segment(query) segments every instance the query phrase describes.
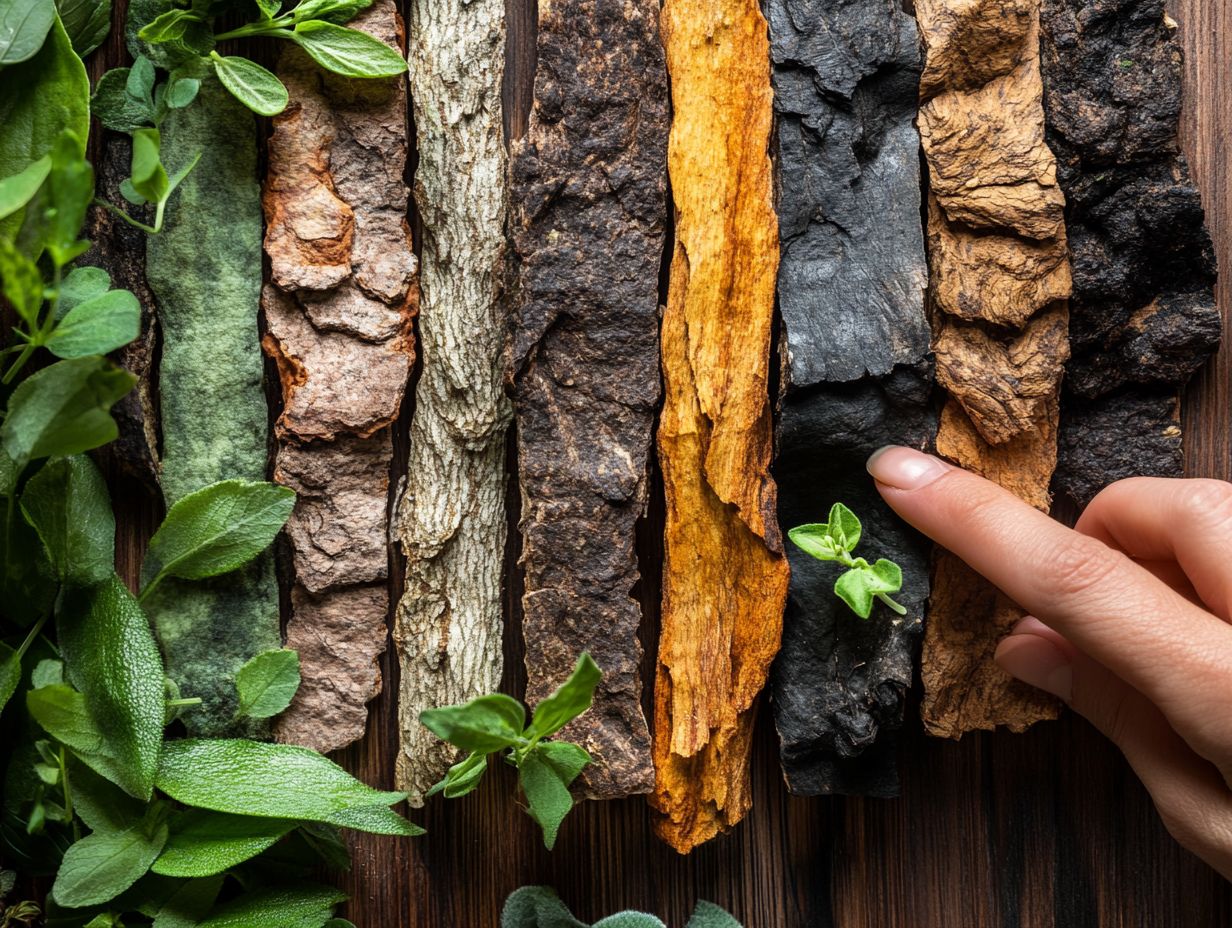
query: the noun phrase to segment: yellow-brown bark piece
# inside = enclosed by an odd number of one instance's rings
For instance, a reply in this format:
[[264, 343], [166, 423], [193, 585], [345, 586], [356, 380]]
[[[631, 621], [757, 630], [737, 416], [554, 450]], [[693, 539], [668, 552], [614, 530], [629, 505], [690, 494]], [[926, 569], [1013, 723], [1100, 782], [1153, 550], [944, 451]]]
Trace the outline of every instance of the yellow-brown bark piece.
[[654, 739], [656, 831], [682, 854], [735, 825], [750, 808], [749, 750], [757, 699], [779, 645], [789, 572], [775, 518], [775, 486], [769, 474], [771, 426], [767, 381], [778, 245], [768, 147], [772, 113], [767, 25], [755, 0], [667, 0], [661, 19], [674, 105], [668, 159], [677, 220], [669, 297], [661, 330], [665, 401], [657, 440], [667, 503], [662, 622], [656, 678]]
[[[949, 393], [935, 441], [938, 453], [1001, 484], [1039, 509], [1049, 509], [1049, 486], [1057, 455], [1058, 396], [1063, 368], [1069, 356], [1067, 302], [1072, 284], [1064, 224], [1064, 198], [1057, 183], [1055, 158], [1045, 142], [1039, 54], [1039, 0], [921, 0], [915, 5], [926, 56], [918, 124], [929, 172], [928, 232], [931, 309], [937, 380]], [[1056, 717], [1056, 703], [1014, 682], [992, 662], [996, 644], [1022, 615], [1021, 610], [947, 551], [937, 551], [922, 663], [924, 725], [931, 734], [957, 738], [969, 730], [1006, 726], [1019, 732], [1040, 719]]]

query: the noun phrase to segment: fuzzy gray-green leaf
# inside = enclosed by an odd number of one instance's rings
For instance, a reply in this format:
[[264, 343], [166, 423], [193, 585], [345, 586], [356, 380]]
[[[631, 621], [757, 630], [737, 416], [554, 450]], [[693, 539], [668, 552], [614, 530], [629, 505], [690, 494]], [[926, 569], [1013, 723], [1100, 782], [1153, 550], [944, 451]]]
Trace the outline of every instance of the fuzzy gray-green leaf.
[[21, 497], [21, 509], [26, 519], [41, 539], [56, 577], [62, 582], [84, 587], [105, 581], [114, 573], [115, 557], [114, 547], [115, 521], [105, 481], [97, 466], [87, 456], [75, 455], [48, 461], [27, 483]]

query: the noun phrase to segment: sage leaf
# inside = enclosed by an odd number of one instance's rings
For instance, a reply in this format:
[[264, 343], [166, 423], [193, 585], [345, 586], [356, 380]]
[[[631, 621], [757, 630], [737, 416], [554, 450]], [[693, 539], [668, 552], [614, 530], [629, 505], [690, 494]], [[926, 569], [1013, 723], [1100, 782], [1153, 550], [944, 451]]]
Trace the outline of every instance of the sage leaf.
[[[51, 155], [52, 161], [47, 180], [33, 203], [40, 221], [37, 225], [40, 241], [55, 264], [64, 267], [89, 248], [89, 243], [79, 237], [87, 212], [93, 198], [94, 186], [93, 169], [84, 157], [84, 139], [66, 128], [60, 133], [52, 147]], [[28, 234], [29, 222], [23, 230], [23, 237]]]
[[50, 894], [59, 905], [72, 908], [102, 904], [124, 892], [146, 873], [163, 848], [168, 836], [168, 825], [155, 813], [119, 832], [94, 833], [74, 843], [65, 853]]
[[110, 30], [112, 6], [111, 0], [57, 0], [58, 12], [75, 52], [83, 59], [100, 46]]
[[528, 734], [541, 738], [550, 737], [588, 709], [592, 705], [594, 691], [602, 675], [600, 669], [588, 653], [583, 653], [579, 658], [571, 675], [560, 687], [536, 706]]
[[378, 834], [397, 836], [417, 836], [426, 833], [423, 828], [407, 820], [382, 804], [373, 806], [357, 806], [334, 813], [325, 823], [338, 827]]
[[89, 829], [94, 832], [121, 832], [144, 815], [147, 805], [142, 801], [130, 796], [107, 779], [96, 772], [74, 755], [68, 762], [69, 780], [74, 810]]
[[178, 77], [174, 76], [169, 80], [164, 98], [164, 102], [167, 107], [173, 109], [181, 109], [187, 107], [195, 100], [200, 88], [200, 79], [188, 77]]
[[42, 47], [56, 17], [56, 8], [53, 0], [6, 0], [0, 7], [0, 67], [26, 61], [36, 55]]
[[174, 8], [161, 13], [138, 31], [138, 37], [149, 44], [161, 44], [178, 41], [184, 38], [190, 26], [201, 22], [201, 17], [195, 11]]
[[31, 686], [36, 689], [45, 686], [63, 683], [63, 665], [62, 661], [51, 659], [43, 659], [38, 662], [31, 673]]
[[50, 171], [51, 165], [50, 156], [44, 156], [31, 164], [24, 170], [15, 175], [0, 180], [0, 219], [4, 219], [26, 206], [39, 190]]
[[110, 275], [102, 268], [90, 266], [75, 267], [65, 275], [61, 282], [56, 314], [60, 320], [73, 308], [87, 301], [104, 294], [109, 291], [111, 283]]
[[519, 781], [527, 800], [529, 813], [541, 827], [545, 846], [549, 850], [553, 849], [556, 842], [560, 824], [572, 809], [573, 799], [567, 784], [563, 782], [556, 769], [536, 748], [523, 758], [519, 767]]
[[830, 535], [840, 549], [850, 552], [858, 545], [862, 532], [862, 526], [857, 516], [847, 507], [841, 503], [837, 502], [832, 505], [828, 518], [828, 526]]
[[141, 308], [136, 296], [126, 290], [111, 290], [76, 306], [67, 313], [53, 331], [44, 346], [55, 356], [67, 359], [106, 354], [132, 342], [140, 333]]
[[0, 641], [0, 711], [3, 709], [16, 690], [21, 681], [22, 673], [21, 660], [15, 649]]
[[508, 896], [503, 907], [500, 922], [501, 928], [589, 928], [585, 924], [577, 920], [552, 889], [545, 886], [525, 886], [516, 890]]
[[60, 361], [26, 378], [13, 392], [6, 417], [0, 429], [0, 442], [13, 461], [20, 467], [33, 460], [54, 455], [66, 456], [80, 453], [108, 443], [118, 436], [118, 428], [109, 411], [112, 405], [131, 390], [135, 382], [134, 376], [99, 356]]
[[263, 116], [273, 116], [283, 112], [289, 101], [288, 91], [276, 75], [248, 59], [236, 56], [224, 57], [215, 53], [212, 58], [217, 76], [225, 88], [249, 109]]
[[741, 928], [740, 923], [731, 915], [716, 905], [706, 901], [699, 901], [685, 928]]
[[582, 770], [592, 759], [588, 752], [578, 745], [563, 741], [540, 742], [533, 751], [553, 769], [560, 780], [566, 787], [572, 784]]
[[299, 658], [296, 650], [278, 649], [260, 653], [245, 663], [236, 674], [236, 683], [239, 696], [237, 717], [270, 718], [284, 711], [292, 700], [301, 683]]
[[444, 778], [429, 789], [425, 795], [430, 796], [442, 791], [447, 799], [458, 798], [471, 792], [479, 785], [487, 768], [487, 755], [480, 753], [472, 753], [462, 761], [450, 767]]
[[399, 52], [369, 34], [320, 20], [306, 20], [297, 23], [291, 37], [314, 61], [327, 70], [344, 76], [364, 78], [392, 77], [405, 73], [408, 64]]
[[463, 705], [449, 706], [426, 710], [419, 715], [421, 723], [443, 740], [464, 750], [486, 754], [515, 745], [521, 737], [525, 716], [523, 707], [515, 700], [500, 693], [477, 698]]
[[874, 598], [879, 594], [887, 594], [896, 592], [901, 588], [902, 578], [901, 569], [891, 561], [880, 559], [873, 565], [866, 565], [848, 570], [837, 579], [834, 590], [837, 596], [845, 602], [859, 616], [866, 619], [870, 616]]
[[267, 887], [248, 892], [220, 906], [204, 920], [198, 923], [198, 928], [322, 928], [331, 917], [335, 906], [346, 899], [346, 895], [335, 888], [310, 884], [299, 884], [292, 887]]
[[49, 461], [27, 483], [21, 498], [21, 508], [26, 520], [35, 530], [42, 542], [55, 575], [61, 582], [85, 587], [100, 583], [114, 575], [114, 557], [115, 521], [105, 481], [97, 466], [87, 456], [75, 455]]
[[17, 249], [8, 239], [0, 237], [0, 288], [17, 314], [26, 324], [29, 329], [37, 328], [39, 312], [43, 302], [44, 286], [42, 276], [36, 263]]
[[152, 928], [195, 928], [213, 907], [223, 884], [223, 877], [219, 875], [176, 882], [176, 888], [166, 899], [162, 900], [155, 912]]
[[281, 0], [255, 0], [259, 13], [261, 19], [267, 21], [275, 17], [278, 13], [281, 7]]
[[370, 6], [373, 0], [305, 0], [292, 9], [293, 19], [296, 23], [308, 20], [322, 20], [342, 25], [352, 19], [360, 12]]
[[816, 559], [824, 561], [837, 561], [841, 559], [840, 552], [830, 532], [830, 527], [828, 523], [813, 523], [793, 527], [788, 532], [788, 538], [799, 548]]
[[[154, 122], [153, 101], [143, 96], [134, 96], [131, 92], [133, 69], [125, 68], [115, 68], [104, 73], [98, 80], [90, 103], [92, 112], [105, 127], [120, 132], [131, 133]], [[144, 57], [137, 61], [148, 61]]]
[[130, 180], [132, 187], [142, 198], [151, 203], [159, 203], [169, 194], [169, 178], [166, 170], [160, 160], [160, 132], [153, 128], [141, 128], [132, 132], [131, 175]]
[[151, 868], [154, 873], [171, 877], [203, 877], [219, 874], [263, 852], [296, 827], [295, 820], [229, 815], [190, 809], [177, 815], [171, 823], [169, 838], [161, 854]]

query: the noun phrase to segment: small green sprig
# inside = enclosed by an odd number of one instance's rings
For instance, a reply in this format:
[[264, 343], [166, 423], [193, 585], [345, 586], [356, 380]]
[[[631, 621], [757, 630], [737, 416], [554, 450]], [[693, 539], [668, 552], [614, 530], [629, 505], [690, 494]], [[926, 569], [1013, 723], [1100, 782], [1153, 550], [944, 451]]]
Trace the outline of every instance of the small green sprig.
[[430, 789], [428, 795], [443, 792], [447, 798], [461, 797], [476, 789], [487, 768], [488, 756], [504, 751], [504, 760], [518, 769], [520, 785], [528, 803], [528, 812], [542, 828], [545, 846], [553, 849], [561, 823], [574, 804], [569, 787], [592, 758], [581, 746], [562, 740], [546, 740], [590, 708], [602, 672], [588, 653], [582, 653], [570, 677], [559, 688], [537, 705], [528, 726], [523, 704], [503, 694], [483, 696], [465, 704], [426, 710], [419, 716], [422, 724], [443, 740], [471, 753], [462, 761], [450, 768], [444, 779]]
[[834, 591], [860, 617], [866, 619], [870, 616], [874, 599], [879, 600], [899, 615], [906, 615], [907, 609], [889, 596], [902, 588], [902, 570], [896, 563], [883, 558], [870, 565], [863, 557], [853, 557], [851, 553], [861, 539], [862, 527], [857, 516], [842, 503], [835, 503], [831, 508], [827, 522], [801, 525], [789, 530], [787, 537], [803, 551], [819, 560], [837, 562], [848, 569], [836, 579]]

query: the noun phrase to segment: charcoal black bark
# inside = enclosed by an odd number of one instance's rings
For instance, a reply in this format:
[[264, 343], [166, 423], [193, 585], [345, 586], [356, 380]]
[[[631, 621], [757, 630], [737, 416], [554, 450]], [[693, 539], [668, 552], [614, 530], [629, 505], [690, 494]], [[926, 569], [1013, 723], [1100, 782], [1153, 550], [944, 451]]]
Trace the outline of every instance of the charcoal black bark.
[[927, 281], [920, 209], [919, 140], [915, 123], [920, 65], [915, 21], [894, 0], [863, 0], [842, 7], [819, 0], [770, 0], [767, 6], [774, 73], [781, 248], [777, 295], [783, 320], [780, 414], [774, 475], [779, 487], [778, 517], [783, 528], [824, 519], [832, 501], [843, 501], [864, 520], [866, 555], [893, 559], [903, 567], [905, 618], [879, 608], [869, 622], [861, 622], [832, 592], [839, 570], [787, 546], [792, 572], [782, 646], [773, 674], [773, 699], [784, 773], [790, 790], [802, 794], [850, 793], [885, 796], [897, 794], [895, 758], [888, 732], [900, 726], [928, 592], [928, 546], [884, 506], [863, 467], [869, 453], [884, 444], [927, 445], [937, 429], [930, 403], [929, 331], [922, 301]]

